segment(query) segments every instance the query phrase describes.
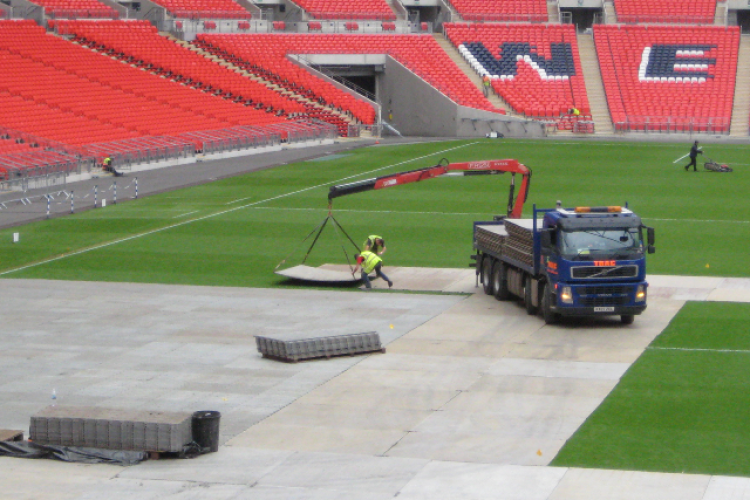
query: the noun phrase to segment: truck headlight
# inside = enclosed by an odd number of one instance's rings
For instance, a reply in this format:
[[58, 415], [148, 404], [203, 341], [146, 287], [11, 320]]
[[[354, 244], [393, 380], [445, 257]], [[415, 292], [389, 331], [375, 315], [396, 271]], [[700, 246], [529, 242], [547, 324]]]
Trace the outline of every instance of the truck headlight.
[[562, 303], [571, 304], [573, 303], [573, 299], [571, 287], [567, 286], [564, 286], [560, 294], [560, 299]]
[[635, 296], [635, 301], [638, 302], [642, 302], [646, 300], [646, 288], [642, 285], [638, 285]]

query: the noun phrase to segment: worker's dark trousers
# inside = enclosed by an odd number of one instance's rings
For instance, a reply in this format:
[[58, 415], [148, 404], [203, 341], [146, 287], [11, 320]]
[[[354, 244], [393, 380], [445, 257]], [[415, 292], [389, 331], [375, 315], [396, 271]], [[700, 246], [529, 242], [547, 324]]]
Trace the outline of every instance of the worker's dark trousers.
[[685, 167], [684, 166], [685, 170], [689, 170], [690, 165], [691, 166], [693, 167], [696, 172], [697, 170], [697, 162], [696, 164], [697, 157], [695, 158], [691, 158], [691, 159], [690, 163], [686, 166]]
[[[382, 263], [379, 263], [375, 266], [374, 271], [377, 277], [379, 277], [385, 281], [390, 283], [390, 279], [382, 272]], [[361, 275], [366, 288], [370, 288], [372, 287], [368, 273], [367, 274], [363, 269]]]

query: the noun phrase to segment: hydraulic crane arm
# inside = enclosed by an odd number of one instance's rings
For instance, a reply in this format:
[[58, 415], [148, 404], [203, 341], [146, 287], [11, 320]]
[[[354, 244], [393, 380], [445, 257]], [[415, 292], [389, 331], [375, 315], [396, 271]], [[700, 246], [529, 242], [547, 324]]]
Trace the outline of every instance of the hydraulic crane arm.
[[[386, 188], [429, 179], [445, 174], [452, 173], [463, 175], [485, 175], [502, 174], [509, 171], [512, 175], [507, 209], [509, 218], [520, 218], [528, 193], [532, 171], [524, 165], [513, 159], [478, 161], [458, 163], [448, 163], [445, 158], [435, 166], [403, 172], [388, 175], [347, 184], [332, 186], [329, 191], [328, 197], [330, 205], [334, 198], [366, 191]], [[515, 174], [522, 174], [522, 180], [518, 196], [514, 201], [515, 187]]]

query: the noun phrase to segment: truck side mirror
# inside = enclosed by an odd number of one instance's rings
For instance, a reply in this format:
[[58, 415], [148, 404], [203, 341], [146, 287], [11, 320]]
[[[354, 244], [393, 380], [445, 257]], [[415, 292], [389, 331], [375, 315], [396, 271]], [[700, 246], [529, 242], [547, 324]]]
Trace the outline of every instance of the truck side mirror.
[[540, 231], [541, 245], [544, 248], [551, 248], [552, 246], [552, 230], [548, 229], [544, 229]]
[[655, 253], [655, 232], [654, 228], [650, 227], [647, 227], [647, 241], [648, 245], [647, 250], [649, 254], [651, 254]]

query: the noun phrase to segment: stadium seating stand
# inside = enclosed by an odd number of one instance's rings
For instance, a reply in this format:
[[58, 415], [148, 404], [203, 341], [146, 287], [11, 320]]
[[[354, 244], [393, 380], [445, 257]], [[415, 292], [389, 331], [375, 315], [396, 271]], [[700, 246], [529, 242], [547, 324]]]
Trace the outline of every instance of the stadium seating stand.
[[345, 111], [366, 125], [373, 124], [376, 117], [372, 105], [345, 92], [313, 75], [287, 59], [287, 54], [389, 54], [444, 94], [461, 105], [494, 112], [503, 112], [493, 107], [467, 76], [460, 71], [430, 35], [341, 35], [287, 34], [221, 35], [199, 35], [195, 43], [208, 50], [251, 72], [333, 108]]
[[[572, 130], [576, 121], [591, 121], [590, 110], [578, 52], [574, 25], [565, 25], [446, 23], [445, 34], [481, 76], [490, 76], [493, 89], [505, 100], [514, 111], [529, 118], [551, 122], [565, 129]], [[572, 108], [579, 109], [579, 114], [574, 116], [569, 113]], [[585, 133], [590, 129], [580, 129]]]
[[548, 22], [547, 4], [545, 0], [506, 0], [502, 1], [488, 0], [451, 0], [451, 3], [465, 21], [498, 22]]
[[690, 24], [713, 24], [718, 0], [616, 0], [615, 5], [618, 22], [625, 23], [667, 23]]
[[608, 103], [616, 131], [638, 131], [728, 133], [733, 103], [740, 31], [738, 27], [722, 27], [598, 25], [594, 28], [595, 42]]

